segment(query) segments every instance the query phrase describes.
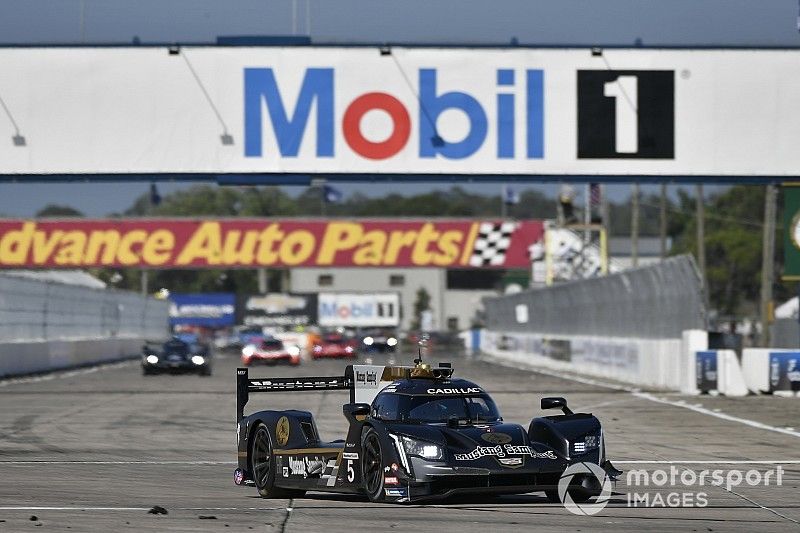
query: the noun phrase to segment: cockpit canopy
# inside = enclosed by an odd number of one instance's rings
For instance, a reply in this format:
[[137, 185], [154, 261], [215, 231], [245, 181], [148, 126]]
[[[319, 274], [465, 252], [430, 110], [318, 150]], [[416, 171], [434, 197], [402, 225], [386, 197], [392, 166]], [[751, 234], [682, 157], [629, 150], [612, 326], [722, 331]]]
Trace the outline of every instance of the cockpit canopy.
[[[395, 391], [383, 391], [376, 396], [372, 403], [372, 413], [374, 417], [387, 421], [415, 423], [447, 423], [453, 416], [460, 421], [472, 423], [493, 422], [500, 420], [500, 415], [496, 405], [489, 395], [477, 388], [477, 392], [449, 394], [406, 394]], [[443, 389], [447, 390], [460, 390], [458, 389]], [[443, 390], [439, 388], [430, 390]]]

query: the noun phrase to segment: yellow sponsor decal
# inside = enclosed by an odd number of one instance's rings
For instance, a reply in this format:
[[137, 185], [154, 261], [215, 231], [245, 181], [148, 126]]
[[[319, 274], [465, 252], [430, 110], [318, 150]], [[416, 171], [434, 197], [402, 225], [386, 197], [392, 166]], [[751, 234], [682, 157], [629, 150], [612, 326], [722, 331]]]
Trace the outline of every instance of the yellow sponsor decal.
[[285, 446], [288, 441], [290, 432], [290, 428], [288, 419], [286, 416], [282, 416], [278, 421], [276, 425], [276, 431], [275, 429], [277, 444], [280, 446]]

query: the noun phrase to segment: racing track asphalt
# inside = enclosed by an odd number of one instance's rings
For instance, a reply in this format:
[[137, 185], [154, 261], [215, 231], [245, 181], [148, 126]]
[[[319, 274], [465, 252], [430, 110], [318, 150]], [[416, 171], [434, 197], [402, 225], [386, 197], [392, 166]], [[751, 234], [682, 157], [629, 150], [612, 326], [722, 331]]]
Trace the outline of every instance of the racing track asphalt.
[[[493, 395], [506, 420], [527, 424], [532, 416], [540, 415], [539, 397], [549, 395], [566, 395], [572, 408], [593, 411], [604, 424], [609, 457], [622, 469], [667, 469], [674, 460], [679, 471], [711, 469], [776, 469], [777, 464], [724, 464], [719, 461], [783, 461], [783, 485], [723, 487], [651, 487], [644, 492], [667, 499], [669, 492], [705, 491], [707, 507], [628, 507], [628, 492], [643, 488], [628, 487], [624, 476], [616, 486], [609, 505], [597, 516], [576, 516], [557, 504], [548, 503], [541, 494], [450, 501], [435, 505], [376, 505], [359, 498], [312, 493], [299, 500], [262, 500], [252, 488], [235, 487], [232, 482], [235, 457], [235, 356], [217, 358], [213, 377], [179, 376], [143, 377], [137, 363], [131, 362], [31, 379], [0, 381], [0, 531], [193, 531], [343, 532], [356, 531], [446, 531], [475, 532], [520, 530], [557, 531], [615, 530], [620, 531], [777, 531], [800, 530], [800, 433], [784, 428], [799, 425], [800, 398], [768, 397], [733, 399], [656, 394], [649, 396], [461, 357], [453, 358], [456, 374], [477, 381]], [[343, 438], [345, 421], [340, 410], [347, 397], [346, 391], [254, 395], [248, 408], [301, 408], [314, 412], [323, 439]], [[344, 363], [336, 361], [305, 362], [300, 368], [256, 367], [250, 375], [341, 375]], [[783, 433], [742, 423], [739, 417], [784, 429]], [[147, 514], [155, 504], [168, 510], [166, 515]], [[703, 411], [669, 403], [683, 400]]]

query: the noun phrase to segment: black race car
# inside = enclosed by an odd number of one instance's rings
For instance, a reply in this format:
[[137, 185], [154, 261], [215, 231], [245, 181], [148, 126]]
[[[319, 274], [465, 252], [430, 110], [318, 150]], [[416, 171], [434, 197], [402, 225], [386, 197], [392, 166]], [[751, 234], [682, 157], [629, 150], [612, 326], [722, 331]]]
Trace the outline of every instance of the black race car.
[[178, 337], [174, 337], [162, 343], [146, 342], [142, 348], [142, 371], [145, 376], [164, 372], [177, 373], [197, 373], [202, 376], [210, 376], [212, 371], [210, 351], [208, 345], [197, 341], [193, 342]]
[[[564, 470], [573, 463], [586, 462], [601, 466], [610, 477], [620, 474], [605, 458], [604, 436], [599, 420], [590, 414], [572, 414], [563, 398], [543, 398], [541, 408], [561, 408], [565, 414], [532, 419], [528, 427], [504, 422], [490, 396], [474, 382], [453, 378], [449, 363], [434, 369], [418, 360], [414, 367], [389, 367], [370, 365], [348, 365], [343, 377], [249, 378], [247, 369], [237, 369], [237, 411], [238, 467], [233, 475], [236, 485], [254, 485], [263, 498], [298, 497], [309, 491], [364, 493], [371, 501], [408, 502], [433, 499], [461, 493], [524, 493], [543, 490], [551, 500], [560, 501], [557, 486]], [[342, 407], [347, 423], [346, 439], [322, 443], [311, 413], [300, 410], [260, 411], [245, 417], [244, 412], [250, 393], [349, 389], [351, 401]], [[573, 476], [566, 490], [574, 501], [584, 501], [599, 493], [606, 483], [589, 474]]]

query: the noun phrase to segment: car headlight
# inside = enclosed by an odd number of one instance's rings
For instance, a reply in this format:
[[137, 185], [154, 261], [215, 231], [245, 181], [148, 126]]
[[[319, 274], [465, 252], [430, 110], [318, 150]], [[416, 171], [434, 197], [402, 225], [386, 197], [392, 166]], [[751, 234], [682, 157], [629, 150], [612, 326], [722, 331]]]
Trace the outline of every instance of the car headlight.
[[196, 356], [192, 356], [191, 361], [196, 365], [200, 365], [204, 364], [205, 360], [203, 356], [198, 355], [194, 355]]
[[158, 362], [159, 358], [155, 355], [151, 354], [146, 357], [146, 362], [150, 364], [155, 364]]
[[373, 337], [369, 336], [368, 336], [363, 339], [363, 343], [368, 346], [371, 346], [374, 342], [374, 341]]
[[295, 346], [289, 346], [287, 349], [288, 354], [291, 356], [298, 356], [300, 355], [300, 351], [299, 347]]
[[407, 454], [420, 457], [431, 460], [442, 459], [443, 457], [443, 451], [442, 447], [432, 443], [403, 436], [402, 439], [403, 445]]
[[256, 350], [255, 346], [253, 345], [246, 345], [242, 350], [242, 352], [243, 356], [247, 357], [251, 357], [255, 354]]
[[595, 449], [599, 447], [600, 443], [600, 435], [586, 435], [581, 439], [574, 440], [572, 444], [572, 449], [573, 453], [578, 454], [582, 454]]
[[393, 337], [391, 337], [387, 339], [386, 344], [391, 347], [396, 346], [398, 343], [397, 339]]

